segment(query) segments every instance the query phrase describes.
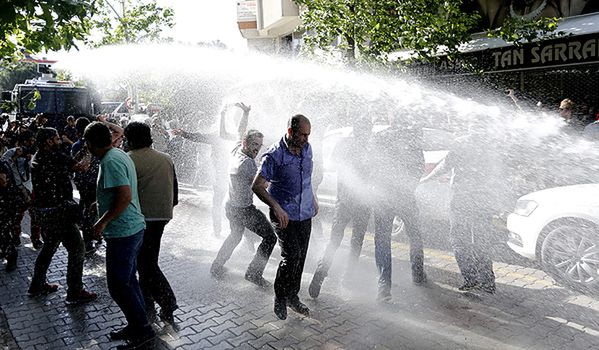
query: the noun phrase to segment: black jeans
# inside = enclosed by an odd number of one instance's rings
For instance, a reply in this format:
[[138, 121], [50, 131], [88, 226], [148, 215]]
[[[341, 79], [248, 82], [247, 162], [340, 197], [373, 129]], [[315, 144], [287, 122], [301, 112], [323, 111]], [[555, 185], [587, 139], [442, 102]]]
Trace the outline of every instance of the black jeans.
[[231, 231], [229, 235], [223, 243], [213, 263], [213, 266], [223, 266], [231, 256], [234, 250], [240, 242], [243, 236], [244, 229], [246, 228], [262, 237], [262, 241], [258, 248], [254, 257], [248, 268], [247, 273], [254, 276], [262, 276], [263, 272], [277, 240], [274, 230], [272, 226], [264, 214], [253, 205], [244, 208], [240, 208], [226, 205], [226, 215], [229, 221]]
[[377, 202], [374, 207], [373, 212], [375, 224], [375, 259], [379, 275], [379, 295], [385, 296], [390, 294], [392, 274], [391, 236], [393, 227], [393, 221], [395, 216], [400, 217], [403, 222], [410, 244], [410, 257], [412, 273], [413, 278], [420, 278], [424, 273], [424, 263], [423, 242], [419, 224], [419, 212], [413, 191], [407, 191], [399, 195], [394, 196], [392, 200], [382, 200]]
[[361, 252], [364, 236], [367, 229], [369, 218], [370, 218], [371, 210], [369, 206], [350, 203], [346, 203], [339, 201], [336, 204], [334, 214], [330, 240], [322, 257], [318, 264], [316, 274], [322, 274], [326, 276], [330, 268], [336, 252], [340, 245], [343, 239], [346, 226], [352, 221], [353, 222], [351, 243], [351, 251], [350, 256], [351, 262], [356, 262]]
[[82, 279], [82, 275], [84, 259], [84, 244], [80, 232], [75, 223], [65, 218], [63, 214], [49, 213], [44, 214], [39, 214], [40, 223], [44, 228], [44, 244], [36, 259], [31, 285], [38, 288], [46, 282], [46, 274], [52, 259], [58, 248], [61, 242], [66, 249], [68, 254], [67, 271], [67, 281], [68, 291], [72, 293], [77, 293], [83, 288]]
[[158, 264], [160, 250], [161, 240], [165, 227], [168, 221], [146, 221], [146, 228], [143, 235], [143, 241], [137, 259], [137, 268], [139, 275], [139, 282], [146, 308], [146, 310], [154, 311], [154, 301], [158, 304], [163, 311], [171, 312], [178, 308], [175, 295], [168, 281], [162, 272]]
[[282, 259], [279, 265], [274, 284], [275, 295], [277, 299], [287, 299], [287, 301], [297, 301], [306, 257], [309, 244], [312, 224], [312, 219], [300, 221], [289, 221], [287, 227], [284, 229], [279, 228], [276, 217], [271, 209], [270, 214], [271, 221], [275, 224], [275, 230], [281, 249], [281, 253]]
[[493, 270], [493, 266], [488, 247], [491, 243], [489, 238], [493, 231], [491, 220], [492, 216], [492, 211], [484, 208], [477, 205], [476, 200], [458, 199], [454, 199], [451, 203], [451, 240], [456, 260], [466, 284], [470, 284], [495, 285], [495, 276]]

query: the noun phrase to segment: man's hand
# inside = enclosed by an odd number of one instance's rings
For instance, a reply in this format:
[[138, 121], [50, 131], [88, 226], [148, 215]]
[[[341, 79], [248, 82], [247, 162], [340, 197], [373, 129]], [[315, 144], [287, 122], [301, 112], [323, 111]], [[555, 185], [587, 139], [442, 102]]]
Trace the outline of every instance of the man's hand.
[[281, 229], [285, 229], [287, 226], [289, 221], [288, 214], [279, 206], [277, 206], [273, 209], [278, 222]]
[[102, 238], [102, 234], [104, 231], [107, 225], [107, 223], [100, 219], [94, 224], [93, 229], [94, 230], [93, 234], [93, 238], [97, 240]]
[[183, 134], [185, 132], [182, 129], [178, 128], [174, 129], [172, 129], [170, 130], [173, 135], [178, 136]]
[[239, 103], [235, 103], [235, 106], [243, 110], [244, 113], [249, 113], [251, 109], [251, 106], [247, 105], [246, 105], [242, 102], [237, 102]]

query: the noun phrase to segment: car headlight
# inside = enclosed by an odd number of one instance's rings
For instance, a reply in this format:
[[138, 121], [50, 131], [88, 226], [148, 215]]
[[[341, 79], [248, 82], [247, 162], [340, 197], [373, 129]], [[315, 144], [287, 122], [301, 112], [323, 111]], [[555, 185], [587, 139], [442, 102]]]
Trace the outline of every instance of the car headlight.
[[538, 207], [538, 203], [532, 200], [518, 200], [515, 208], [514, 213], [521, 216], [528, 216]]

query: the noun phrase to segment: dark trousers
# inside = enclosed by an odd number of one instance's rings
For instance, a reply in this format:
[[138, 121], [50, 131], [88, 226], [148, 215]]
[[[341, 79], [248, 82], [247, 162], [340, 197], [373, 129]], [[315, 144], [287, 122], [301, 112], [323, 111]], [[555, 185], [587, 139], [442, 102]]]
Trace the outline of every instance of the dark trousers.
[[274, 285], [275, 295], [277, 299], [285, 299], [292, 302], [298, 300], [298, 294], [300, 289], [301, 281], [311, 233], [312, 220], [308, 219], [303, 221], [289, 221], [287, 227], [284, 229], [279, 228], [276, 218], [271, 209], [270, 214], [271, 221], [275, 224], [275, 230], [281, 249], [281, 253], [282, 259], [278, 268]]
[[368, 223], [370, 216], [371, 210], [369, 206], [352, 204], [353, 203], [344, 203], [339, 200], [336, 204], [334, 214], [330, 240], [321, 259], [318, 264], [316, 274], [327, 275], [337, 250], [339, 247], [344, 236], [344, 230], [351, 220], [353, 224], [352, 231], [350, 261], [353, 262], [357, 261], [361, 252], [364, 236], [367, 229]]
[[79, 203], [81, 214], [81, 230], [83, 235], [83, 239], [85, 243], [91, 242], [93, 239], [93, 227], [96, 218], [95, 211], [92, 207], [92, 205], [96, 200], [96, 189], [95, 185], [91, 184], [81, 184], [77, 187], [80, 194], [80, 199]]
[[127, 328], [136, 336], [142, 336], [152, 332], [147, 317], [143, 298], [136, 274], [137, 268], [136, 263], [138, 254], [142, 246], [144, 231], [143, 230], [131, 236], [119, 238], [106, 238], [106, 275], [108, 288], [110, 295], [122, 311], [128, 323]]
[[491, 222], [492, 212], [483, 208], [478, 208], [475, 202], [468, 200], [452, 200], [451, 205], [451, 240], [455, 257], [463, 277], [466, 284], [495, 285], [495, 278], [492, 260], [489, 253], [488, 245], [492, 244], [488, 238], [493, 230]]
[[392, 266], [391, 237], [393, 226], [393, 221], [395, 216], [400, 217], [403, 222], [410, 244], [410, 257], [412, 273], [413, 278], [420, 278], [424, 273], [424, 263], [423, 242], [419, 224], [419, 212], [413, 192], [408, 192], [395, 196], [392, 201], [380, 201], [375, 204], [373, 211], [375, 227], [375, 259], [377, 268], [379, 272], [379, 279], [378, 283], [380, 296], [385, 296], [390, 294], [392, 279]]
[[226, 205], [226, 215], [229, 221], [231, 231], [229, 235], [223, 243], [213, 263], [213, 266], [223, 266], [231, 256], [234, 250], [240, 242], [243, 236], [244, 229], [246, 228], [262, 237], [262, 241], [257, 250], [253, 259], [248, 268], [247, 273], [256, 276], [262, 276], [263, 272], [277, 240], [273, 227], [264, 214], [253, 205], [244, 208], [240, 208]]
[[137, 259], [137, 267], [139, 274], [139, 281], [146, 309], [154, 311], [154, 301], [160, 306], [163, 311], [171, 312], [178, 308], [175, 295], [168, 281], [162, 272], [158, 264], [160, 250], [161, 240], [165, 227], [168, 221], [146, 221], [146, 228], [143, 235], [143, 241]]
[[46, 274], [52, 259], [58, 248], [61, 242], [66, 249], [68, 254], [67, 271], [67, 281], [68, 291], [76, 293], [83, 289], [82, 276], [84, 257], [84, 244], [80, 232], [75, 224], [65, 219], [63, 215], [57, 214], [46, 214], [40, 219], [40, 223], [44, 226], [44, 244], [36, 259], [31, 285], [37, 287], [46, 283]]
[[13, 237], [13, 233], [14, 223], [10, 216], [0, 218], [0, 261], [4, 258], [9, 262], [14, 262], [17, 260], [18, 254]]

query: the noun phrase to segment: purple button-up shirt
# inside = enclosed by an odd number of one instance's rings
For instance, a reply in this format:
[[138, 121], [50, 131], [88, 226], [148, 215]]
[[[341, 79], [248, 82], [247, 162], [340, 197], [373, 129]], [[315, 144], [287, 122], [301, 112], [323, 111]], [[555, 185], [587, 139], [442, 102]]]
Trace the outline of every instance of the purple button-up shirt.
[[261, 176], [270, 183], [268, 190], [271, 195], [288, 215], [290, 221], [303, 221], [312, 218], [315, 214], [314, 202], [311, 179], [313, 166], [312, 157], [312, 150], [309, 142], [302, 148], [300, 156], [291, 153], [288, 148], [285, 135], [279, 142], [272, 145], [262, 157], [262, 161], [260, 171]]

